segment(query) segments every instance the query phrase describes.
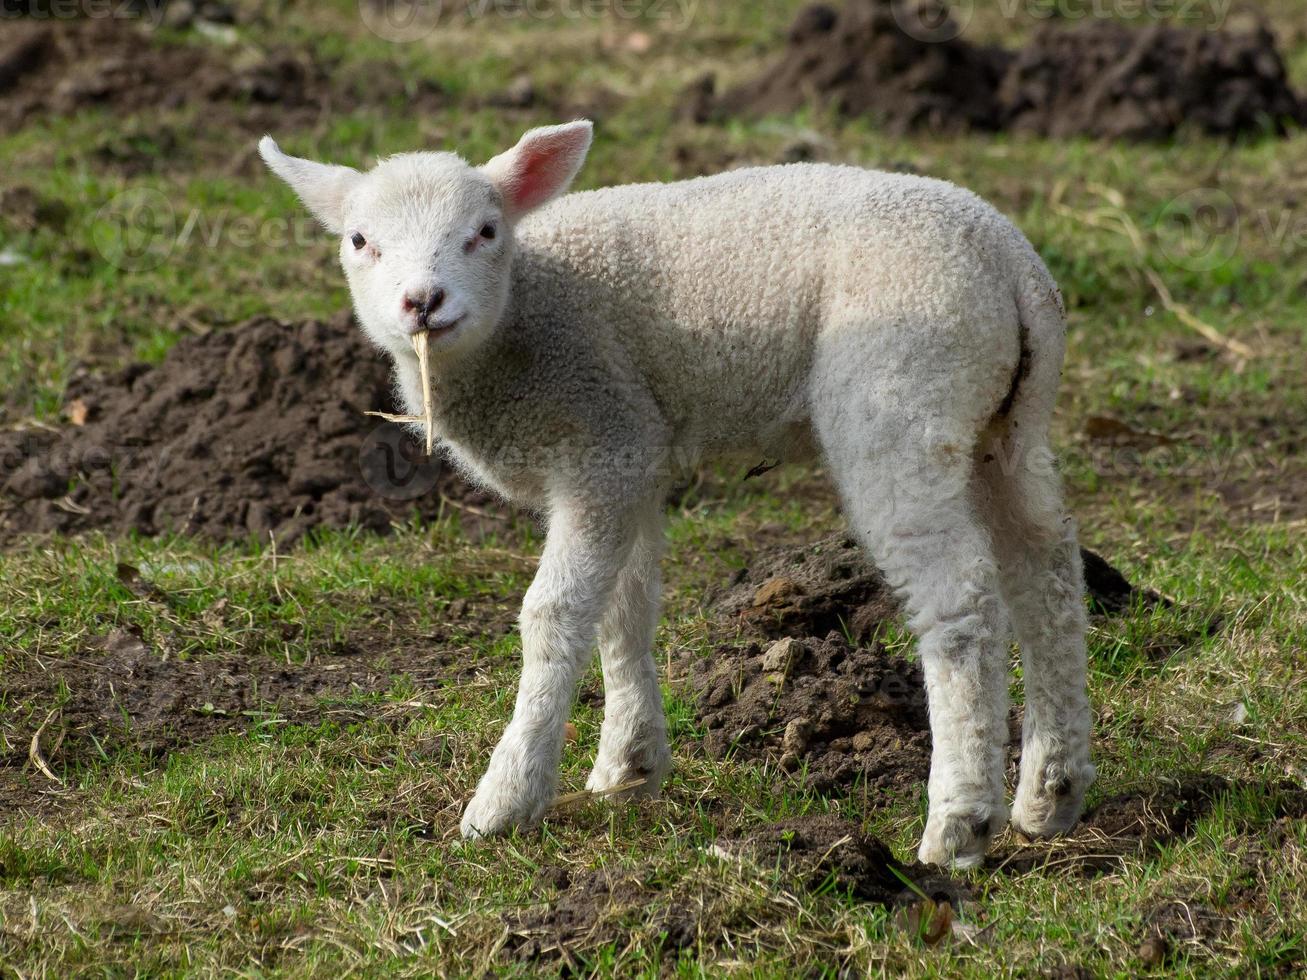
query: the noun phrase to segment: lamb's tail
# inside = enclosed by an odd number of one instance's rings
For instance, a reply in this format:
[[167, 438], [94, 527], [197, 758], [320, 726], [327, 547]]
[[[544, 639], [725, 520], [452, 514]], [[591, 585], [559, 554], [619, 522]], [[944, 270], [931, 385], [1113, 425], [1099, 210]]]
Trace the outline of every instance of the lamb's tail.
[[1019, 429], [1024, 427], [1032, 435], [1046, 432], [1056, 398], [1065, 351], [1066, 338], [1065, 313], [1061, 295], [1050, 273], [1033, 252], [1027, 260], [1026, 270], [1018, 279], [1017, 297], [1019, 354], [1008, 389], [996, 413], [995, 421]]

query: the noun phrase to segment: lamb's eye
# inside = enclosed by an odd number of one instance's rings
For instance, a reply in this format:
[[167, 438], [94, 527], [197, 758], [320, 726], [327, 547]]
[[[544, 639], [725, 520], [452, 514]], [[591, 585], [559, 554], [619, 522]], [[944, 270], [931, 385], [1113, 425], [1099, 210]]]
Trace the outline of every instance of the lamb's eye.
[[481, 237], [487, 240], [493, 240], [496, 235], [496, 230], [495, 225], [491, 223], [483, 225], [479, 233]]
[[356, 232], [351, 237], [351, 242], [354, 248], [357, 250], [364, 248], [367, 243], [366, 238], [361, 234]]

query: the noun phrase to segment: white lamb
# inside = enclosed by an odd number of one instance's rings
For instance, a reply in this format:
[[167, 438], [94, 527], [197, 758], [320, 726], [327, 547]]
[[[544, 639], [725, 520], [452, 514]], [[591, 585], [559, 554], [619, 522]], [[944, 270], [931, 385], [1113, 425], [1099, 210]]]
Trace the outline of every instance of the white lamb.
[[341, 241], [340, 256], [362, 327], [393, 358], [400, 395], [414, 414], [421, 410], [421, 384], [410, 335], [429, 331], [437, 436], [472, 478], [547, 515], [548, 539], [520, 615], [523, 667], [515, 712], [461, 821], [464, 836], [490, 835], [539, 821], [555, 796], [565, 719], [597, 639], [607, 703], [590, 789], [655, 795], [671, 763], [652, 641], [659, 612], [664, 497], [677, 462], [735, 456], [796, 459], [820, 452], [833, 476], [853, 530], [906, 601], [924, 667], [934, 740], [922, 861], [974, 865], [1007, 820], [1004, 783], [1009, 643], [1013, 628], [1022, 650], [1026, 690], [1022, 758], [1012, 820], [1026, 834], [1050, 835], [1073, 826], [1091, 780], [1082, 570], [1047, 439], [1064, 350], [1064, 319], [1057, 287], [1031, 245], [1009, 221], [973, 194], [941, 181], [827, 165], [768, 166], [677, 183], [623, 186], [563, 196], [592, 142], [589, 121], [530, 130], [512, 149], [475, 168], [453, 153], [411, 153], [388, 158], [367, 173], [286, 156], [267, 136], [258, 146], [264, 160]]

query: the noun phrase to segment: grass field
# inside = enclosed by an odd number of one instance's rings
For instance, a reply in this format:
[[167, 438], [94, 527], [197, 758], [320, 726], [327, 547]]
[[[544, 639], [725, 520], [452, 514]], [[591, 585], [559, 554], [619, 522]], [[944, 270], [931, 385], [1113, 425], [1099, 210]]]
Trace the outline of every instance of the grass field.
[[[0, 555], [0, 972], [15, 976], [649, 974], [654, 975], [1290, 975], [1307, 968], [1307, 660], [1307, 452], [1307, 381], [1302, 352], [1307, 311], [1307, 137], [1133, 146], [986, 136], [888, 138], [870, 125], [815, 116], [697, 127], [671, 113], [682, 89], [709, 68], [727, 80], [750, 75], [776, 46], [798, 3], [700, 4], [633, 21], [611, 15], [459, 18], [411, 44], [386, 42], [344, 0], [239, 20], [232, 39], [165, 29], [154, 45], [226, 45], [227, 58], [276, 43], [333, 65], [328, 83], [404, 79], [381, 102], [267, 123], [287, 151], [356, 164], [412, 147], [454, 148], [479, 161], [511, 143], [523, 128], [592, 110], [600, 123], [579, 187], [676, 178], [793, 154], [919, 172], [969, 185], [1015, 219], [1047, 260], [1067, 296], [1072, 336], [1055, 439], [1084, 542], [1177, 605], [1094, 621], [1090, 651], [1099, 776], [1089, 806], [1204, 774], [1229, 783], [1184, 829], [1097, 868], [1093, 840], [1041, 845], [1041, 860], [1004, 865], [1027, 846], [1005, 834], [986, 868], [967, 874], [966, 934], [929, 946], [892, 911], [833, 888], [797, 888], [783, 870], [723, 859], [713, 845], [757, 824], [821, 811], [844, 815], [909, 858], [922, 830], [926, 791], [865, 803], [862, 792], [816, 794], [777, 766], [711, 760], [679, 664], [712, 651], [706, 598], [764, 542], [812, 538], [841, 525], [820, 472], [786, 467], [753, 481], [712, 473], [674, 507], [659, 646], [676, 763], [662, 800], [633, 807], [588, 800], [557, 814], [541, 829], [490, 843], [463, 843], [456, 821], [511, 710], [518, 666], [514, 616], [541, 542], [526, 517], [471, 535], [454, 519], [373, 535], [325, 531], [286, 552], [260, 541], [221, 546], [185, 537], [34, 539]], [[64, 425], [64, 386], [75, 371], [158, 361], [179, 337], [265, 312], [292, 322], [348, 304], [331, 240], [300, 223], [278, 244], [299, 204], [258, 163], [249, 121], [191, 103], [168, 109], [37, 115], [0, 139], [3, 189], [28, 188], [58, 222], [0, 212], [0, 249], [19, 258], [0, 268], [0, 425]], [[134, 645], [195, 672], [197, 688], [231, 676], [251, 706], [242, 721], [201, 700], [172, 705], [202, 737], [163, 747], [78, 739], [62, 719], [98, 652]], [[158, 191], [171, 208], [158, 261], [123, 270], [105, 258], [118, 195]], [[520, 935], [577, 882], [623, 881], [560, 946]], [[564, 761], [563, 791], [583, 786], [603, 715], [597, 665], [585, 679]], [[1287, 1], [1267, 6], [1297, 83], [1307, 85], [1307, 8]], [[970, 28], [981, 38], [1020, 38], [1034, 21], [982, 9]], [[314, 684], [284, 711], [258, 693], [281, 672]], [[525, 72], [538, 94], [531, 107], [504, 108], [492, 98]], [[1171, 923], [1165, 954], [1140, 948], [1160, 923]], [[669, 944], [667, 923], [689, 909], [694, 927]], [[426, 84], [445, 95], [415, 112], [412, 94]], [[1193, 213], [1215, 200], [1217, 224], [1176, 221]], [[6, 683], [48, 673], [48, 685]]]

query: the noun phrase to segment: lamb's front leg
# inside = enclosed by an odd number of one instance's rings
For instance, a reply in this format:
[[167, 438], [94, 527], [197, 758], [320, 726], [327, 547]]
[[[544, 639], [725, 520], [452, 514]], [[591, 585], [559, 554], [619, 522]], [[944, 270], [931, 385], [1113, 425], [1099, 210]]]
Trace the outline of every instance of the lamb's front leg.
[[523, 669], [514, 713], [463, 816], [460, 829], [465, 837], [485, 836], [538, 822], [555, 796], [565, 724], [580, 675], [589, 661], [599, 623], [632, 545], [634, 530], [629, 520], [594, 510], [570, 508], [553, 511], [539, 570], [524, 600], [520, 621], [523, 651]]
[[605, 709], [598, 754], [586, 788], [597, 793], [643, 780], [623, 795], [655, 797], [671, 764], [663, 702], [652, 647], [661, 605], [661, 581], [659, 565], [663, 542], [662, 505], [648, 508], [631, 554], [621, 574], [600, 629], [599, 645], [604, 677]]

